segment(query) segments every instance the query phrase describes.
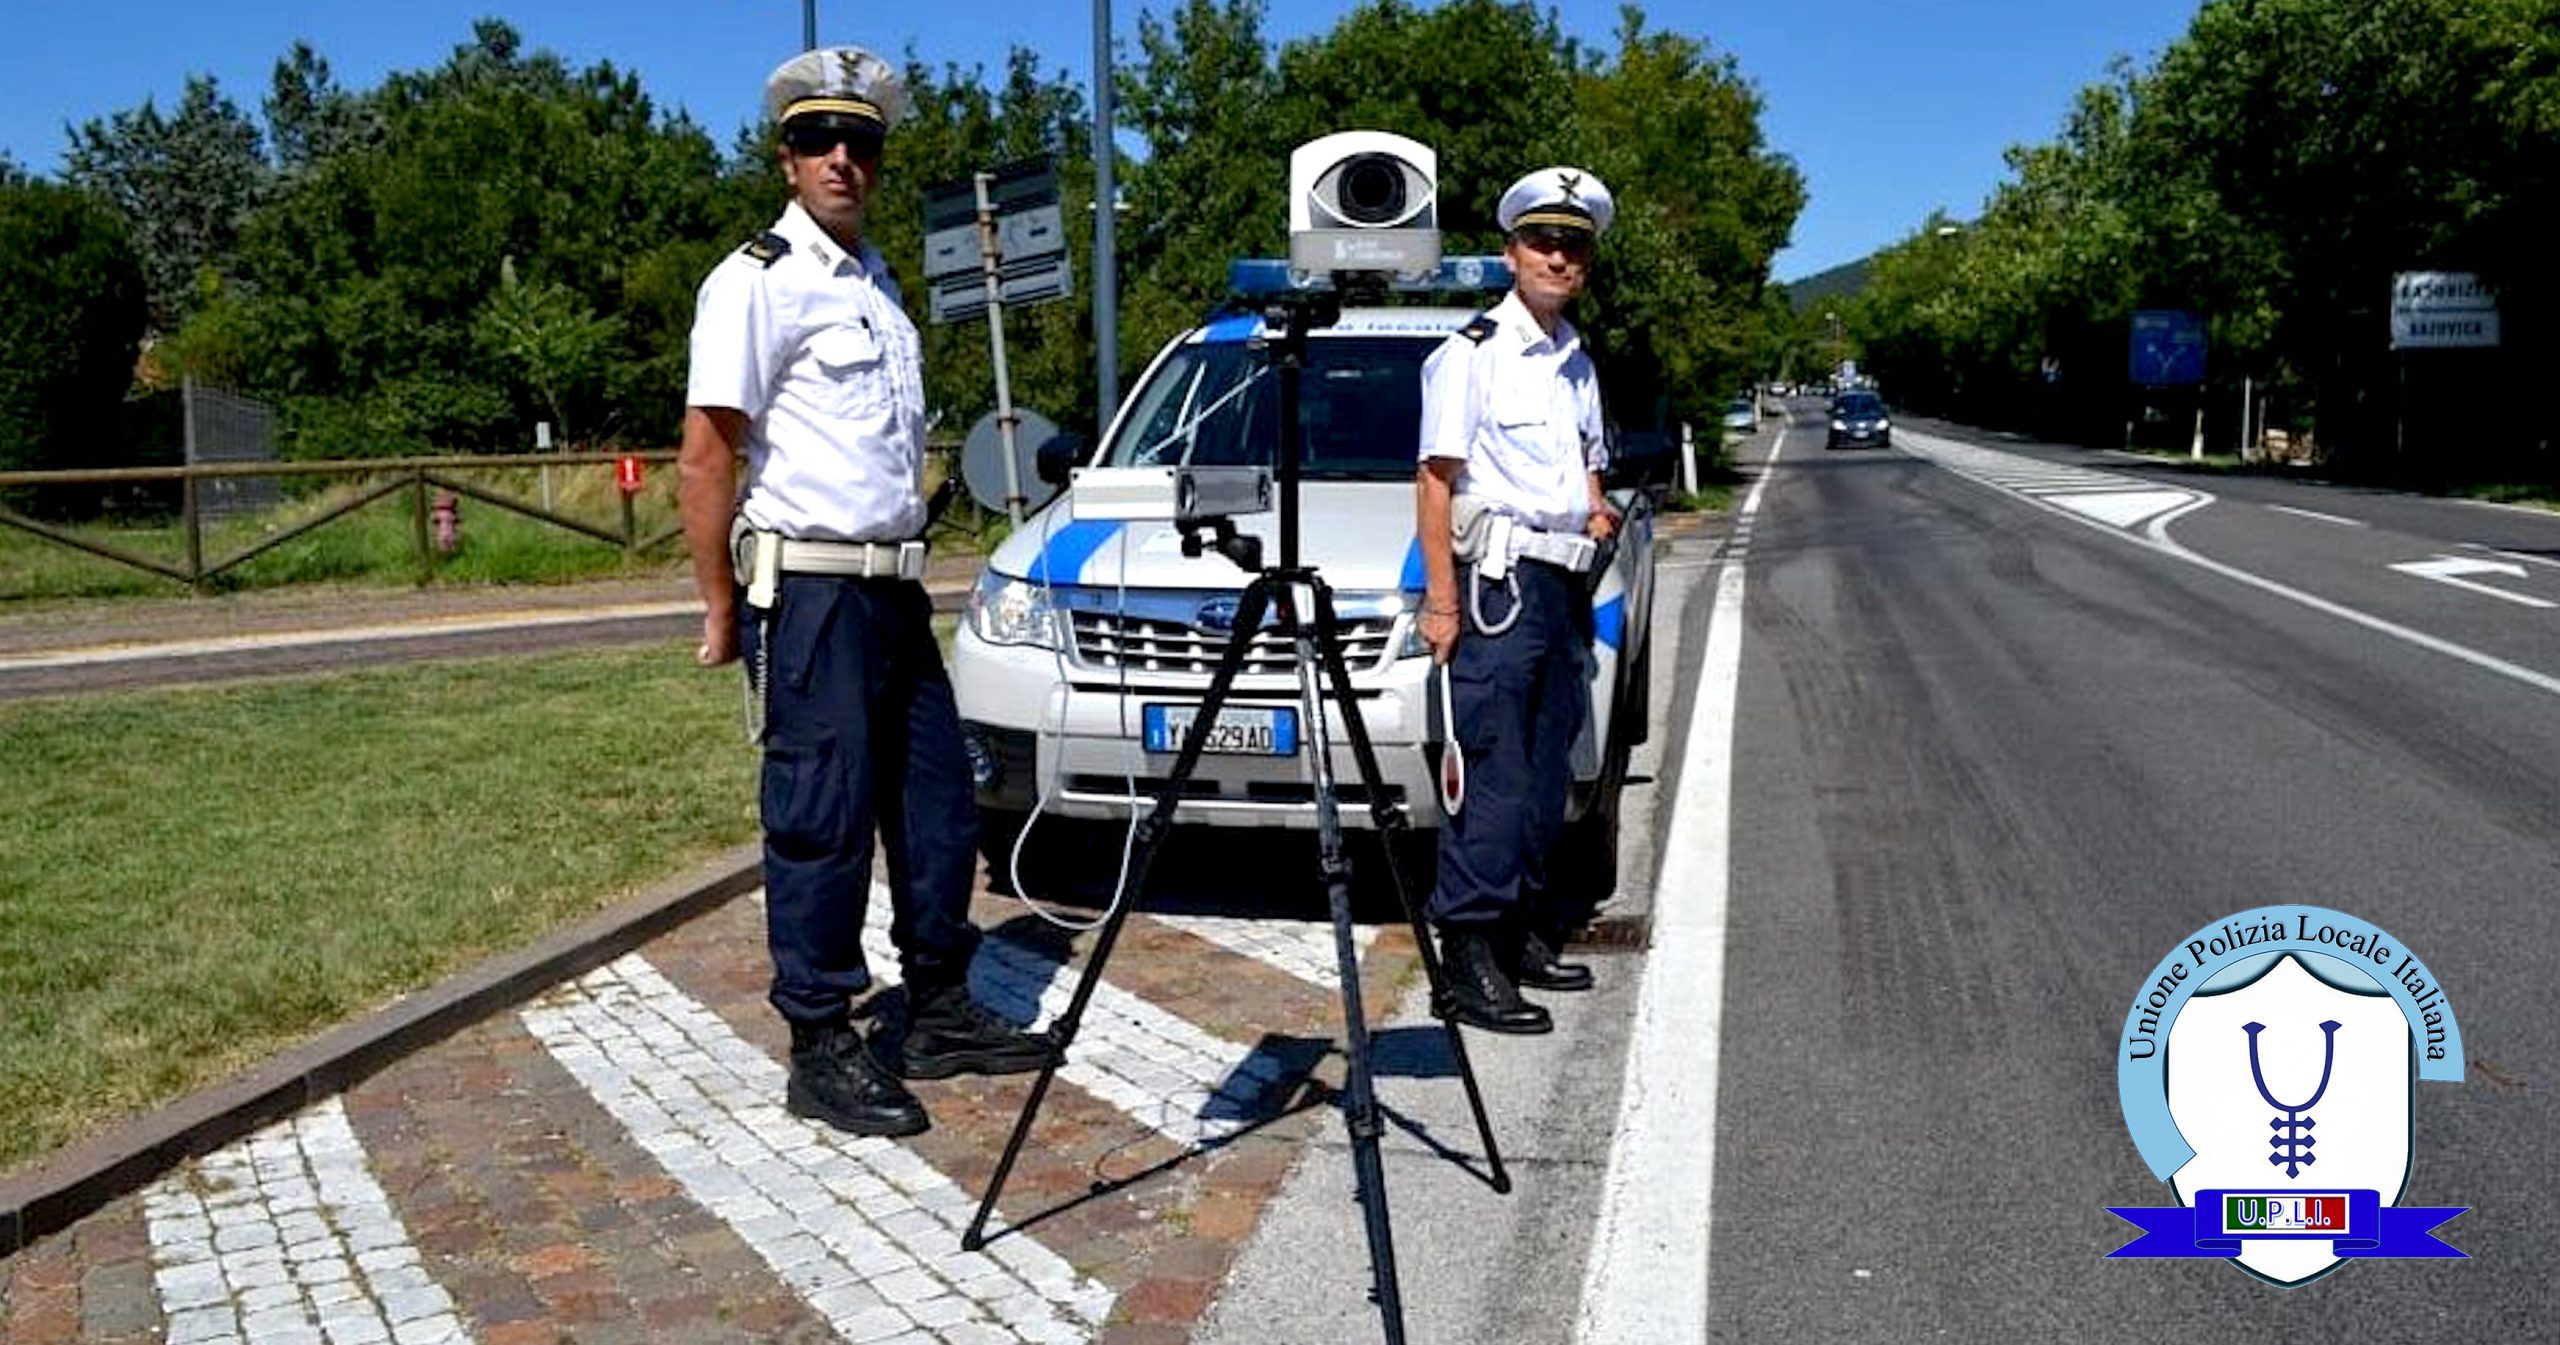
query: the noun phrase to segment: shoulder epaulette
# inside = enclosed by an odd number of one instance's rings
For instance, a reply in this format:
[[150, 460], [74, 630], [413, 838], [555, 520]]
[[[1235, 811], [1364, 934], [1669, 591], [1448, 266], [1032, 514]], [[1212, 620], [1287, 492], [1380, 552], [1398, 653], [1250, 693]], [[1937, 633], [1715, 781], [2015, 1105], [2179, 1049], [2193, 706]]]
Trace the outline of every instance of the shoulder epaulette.
[[768, 231], [743, 245], [740, 252], [758, 261], [768, 268], [791, 250], [789, 241], [777, 233]]
[[1459, 329], [1459, 334], [1480, 345], [1497, 330], [1499, 325], [1490, 312], [1479, 314], [1469, 322]]

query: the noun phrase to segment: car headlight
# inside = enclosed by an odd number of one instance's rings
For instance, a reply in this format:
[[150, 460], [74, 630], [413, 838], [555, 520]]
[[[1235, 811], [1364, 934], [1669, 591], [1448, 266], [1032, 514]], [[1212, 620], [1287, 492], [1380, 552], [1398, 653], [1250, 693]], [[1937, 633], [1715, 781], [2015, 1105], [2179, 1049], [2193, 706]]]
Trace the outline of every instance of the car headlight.
[[989, 569], [983, 573], [969, 596], [966, 617], [973, 632], [988, 643], [1000, 645], [1024, 645], [1053, 650], [1060, 646], [1058, 617], [1047, 587]]
[[1875, 430], [1879, 432], [1885, 431], [1891, 429], [1891, 423], [1889, 418], [1877, 420], [1874, 425]]
[[1835, 419], [1831, 423], [1831, 429], [1837, 431], [1846, 432], [1849, 428], [1847, 423], [1843, 420]]

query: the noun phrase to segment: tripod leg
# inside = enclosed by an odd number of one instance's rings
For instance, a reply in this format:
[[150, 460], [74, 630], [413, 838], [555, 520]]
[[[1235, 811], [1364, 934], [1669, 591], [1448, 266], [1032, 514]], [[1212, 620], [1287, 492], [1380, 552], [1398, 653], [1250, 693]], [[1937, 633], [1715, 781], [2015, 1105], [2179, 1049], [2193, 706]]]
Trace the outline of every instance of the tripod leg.
[[[1308, 740], [1319, 844], [1319, 861], [1333, 929], [1345, 1029], [1344, 1118], [1354, 1162], [1355, 1186], [1362, 1209], [1373, 1274], [1374, 1289], [1388, 1345], [1403, 1345], [1404, 1327], [1380, 1144], [1382, 1130], [1371, 1068], [1371, 1051], [1352, 923], [1348, 865], [1343, 854], [1338, 804], [1331, 772], [1330, 747], [1317, 661], [1322, 632], [1297, 616], [1294, 599], [1284, 592], [1279, 598], [1285, 618], [1293, 625], [1303, 711], [1310, 725]], [[1347, 725], [1358, 725], [1357, 705], [1346, 697], [1338, 701]], [[1318, 611], [1325, 606], [1319, 581], [1310, 581], [1318, 587]]]
[[1269, 578], [1256, 578], [1239, 596], [1236, 624], [1167, 779], [1152, 809], [1139, 828], [1122, 892], [1118, 892], [1067, 1006], [1048, 1031], [1058, 1047], [1059, 1063], [1047, 1066], [1037, 1075], [976, 1212], [961, 1238], [963, 1250], [976, 1251], [985, 1246], [985, 1229], [1067, 1049], [1072, 1045], [1085, 1011], [1165, 836], [1169, 834], [1175, 808], [1205, 749], [1210, 730], [1249, 651], [1275, 584]]
[[1326, 859], [1326, 882], [1334, 929], [1346, 1039], [1345, 1127], [1351, 1142], [1355, 1181], [1372, 1259], [1374, 1291], [1390, 1345], [1400, 1345], [1404, 1338], [1400, 1288], [1387, 1202], [1381, 1138], [1383, 1132], [1370, 1065], [1371, 1054], [1352, 928], [1348, 867], [1342, 862], [1338, 849]]
[[1346, 708], [1344, 729], [1370, 800], [1372, 816], [1381, 837], [1391, 881], [1414, 938], [1432, 993], [1433, 1014], [1439, 1018], [1486, 1156], [1489, 1183], [1497, 1193], [1507, 1193], [1513, 1188], [1468, 1054], [1462, 1029], [1449, 1009], [1442, 964], [1421, 907], [1398, 859], [1398, 843], [1412, 829], [1403, 809], [1387, 798], [1375, 751], [1361, 717], [1350, 709], [1356, 705], [1346, 660], [1342, 654], [1330, 589], [1319, 580], [1315, 585], [1316, 642], [1336, 701]]

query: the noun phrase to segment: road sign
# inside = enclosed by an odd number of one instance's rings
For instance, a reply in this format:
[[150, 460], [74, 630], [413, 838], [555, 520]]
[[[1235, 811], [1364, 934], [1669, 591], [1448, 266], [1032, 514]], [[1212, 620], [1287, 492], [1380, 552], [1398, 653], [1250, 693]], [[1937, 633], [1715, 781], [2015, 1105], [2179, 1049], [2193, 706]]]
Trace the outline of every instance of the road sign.
[[2180, 310], [2141, 310], [2132, 315], [2128, 373], [2130, 382], [2146, 387], [2191, 386], [2204, 382], [2207, 337], [2202, 321], [2196, 314]]
[[2494, 348], [2500, 344], [2500, 318], [2495, 291], [2484, 285], [2475, 273], [2422, 271], [2398, 273], [2394, 276], [2390, 316], [2392, 349], [2457, 348]]
[[1013, 443], [1014, 469], [1009, 476], [1004, 459], [1006, 450], [999, 412], [989, 412], [973, 425], [964, 442], [961, 461], [963, 483], [978, 504], [996, 513], [1010, 511], [1012, 490], [1019, 488], [1026, 496], [1021, 503], [1026, 510], [1038, 509], [1057, 493], [1059, 488], [1038, 478], [1036, 466], [1039, 449], [1060, 435], [1059, 427], [1035, 411], [1018, 409]]
[[[1009, 305], [1066, 297], [1074, 292], [1055, 168], [1045, 157], [1003, 165], [987, 172], [987, 201], [994, 219], [1000, 302]], [[925, 193], [925, 266], [929, 321], [943, 323], [978, 316], [988, 305], [978, 221], [979, 199], [976, 176], [930, 186]]]
[[[999, 267], [1000, 299], [1007, 307], [1070, 296], [1073, 292], [1072, 270], [1063, 252], [1045, 261], [1022, 263], [1008, 260]], [[977, 317], [985, 311], [987, 302], [982, 274], [973, 272], [932, 282], [928, 292], [928, 320], [937, 324]]]

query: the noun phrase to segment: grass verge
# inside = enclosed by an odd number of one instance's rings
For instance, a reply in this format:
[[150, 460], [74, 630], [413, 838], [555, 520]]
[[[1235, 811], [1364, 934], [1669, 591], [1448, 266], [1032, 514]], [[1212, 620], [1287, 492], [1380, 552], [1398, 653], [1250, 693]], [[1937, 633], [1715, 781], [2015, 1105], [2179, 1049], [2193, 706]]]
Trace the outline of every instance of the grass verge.
[[739, 739], [737, 672], [694, 668], [687, 647], [676, 645], [466, 662], [406, 664], [302, 681], [0, 705], [0, 910], [0, 1167], [7, 1172], [103, 1124], [188, 1092], [496, 952], [520, 946], [639, 887], [756, 835], [752, 754]]

